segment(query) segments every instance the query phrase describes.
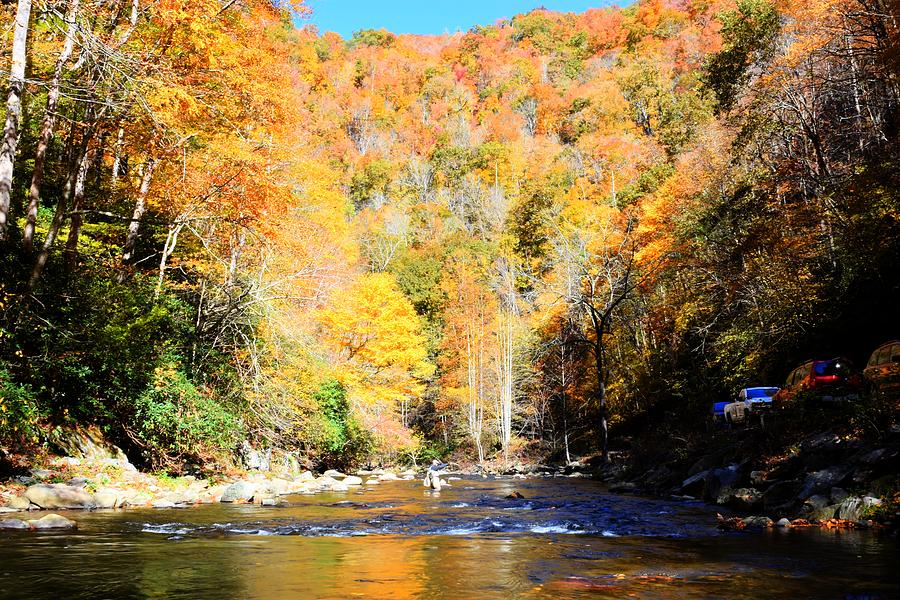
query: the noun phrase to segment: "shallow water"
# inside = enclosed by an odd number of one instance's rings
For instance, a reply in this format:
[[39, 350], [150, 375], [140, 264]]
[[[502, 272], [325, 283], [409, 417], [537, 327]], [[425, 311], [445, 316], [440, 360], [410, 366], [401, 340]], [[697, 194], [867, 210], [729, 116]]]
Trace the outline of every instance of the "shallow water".
[[[393, 482], [362, 491], [289, 497], [286, 507], [213, 505], [182, 509], [70, 513], [80, 524], [76, 533], [0, 532], [0, 598], [540, 598], [635, 597], [648, 598], [783, 597], [810, 598], [900, 598], [900, 546], [897, 541], [868, 532], [841, 532], [812, 530], [723, 533], [715, 529], [715, 511], [700, 504], [610, 495], [599, 484], [584, 480], [465, 479], [438, 493], [425, 490], [419, 482]], [[513, 489], [523, 493], [525, 500], [504, 499]]]

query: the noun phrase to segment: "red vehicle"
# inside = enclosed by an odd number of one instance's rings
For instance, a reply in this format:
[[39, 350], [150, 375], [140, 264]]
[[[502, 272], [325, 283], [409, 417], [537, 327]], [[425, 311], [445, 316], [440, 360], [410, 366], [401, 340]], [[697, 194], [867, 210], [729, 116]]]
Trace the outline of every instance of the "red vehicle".
[[843, 401], [859, 399], [863, 388], [863, 378], [848, 359], [841, 357], [824, 360], [813, 360], [805, 362], [790, 372], [782, 389], [775, 394], [773, 401], [776, 406], [784, 406], [796, 400], [798, 395], [805, 394], [822, 401]]

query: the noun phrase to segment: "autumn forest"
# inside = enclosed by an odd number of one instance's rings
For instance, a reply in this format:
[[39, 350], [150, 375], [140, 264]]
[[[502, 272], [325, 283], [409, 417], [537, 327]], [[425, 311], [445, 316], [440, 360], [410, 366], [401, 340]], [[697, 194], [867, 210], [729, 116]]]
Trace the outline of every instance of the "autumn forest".
[[814, 354], [844, 354], [863, 365], [874, 346], [900, 334], [900, 13], [890, 0], [641, 0], [631, 5], [568, 15], [541, 9], [443, 36], [396, 35], [384, 30], [359, 30], [348, 39], [306, 25], [304, 3], [257, 0], [5, 0], [0, 6], [3, 139], [0, 149], [0, 447], [22, 451], [51, 444], [56, 427], [73, 423], [96, 424], [144, 467], [180, 473], [190, 464], [211, 468], [231, 462], [242, 442], [293, 453], [314, 468], [445, 459], [468, 464], [606, 454], [637, 435], [687, 438], [701, 431], [711, 404], [748, 385], [780, 385], [793, 365]]

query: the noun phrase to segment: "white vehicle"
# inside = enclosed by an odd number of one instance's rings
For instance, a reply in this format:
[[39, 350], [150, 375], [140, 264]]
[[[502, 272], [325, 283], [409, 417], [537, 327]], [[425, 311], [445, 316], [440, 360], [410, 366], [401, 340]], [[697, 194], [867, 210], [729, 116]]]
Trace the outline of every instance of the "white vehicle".
[[758, 418], [764, 424], [764, 416], [771, 408], [772, 398], [779, 388], [775, 387], [753, 387], [742, 389], [739, 393], [738, 398], [735, 402], [725, 405], [724, 410], [725, 422], [731, 424], [748, 424], [751, 418]]

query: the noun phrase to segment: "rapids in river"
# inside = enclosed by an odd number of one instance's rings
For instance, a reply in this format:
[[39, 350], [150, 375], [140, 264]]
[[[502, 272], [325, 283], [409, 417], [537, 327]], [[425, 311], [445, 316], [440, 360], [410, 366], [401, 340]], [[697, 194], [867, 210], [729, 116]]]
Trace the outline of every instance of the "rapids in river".
[[[256, 598], [576, 598], [633, 596], [641, 598], [900, 598], [900, 544], [894, 539], [868, 531], [780, 530], [724, 533], [716, 530], [716, 510], [698, 503], [614, 495], [590, 480], [556, 479], [465, 478], [439, 492], [426, 490], [419, 481], [398, 481], [348, 492], [285, 497], [284, 506], [206, 505], [193, 508], [74, 512], [65, 515], [78, 521], [77, 532], [0, 532], [0, 598], [180, 598], [203, 599]], [[504, 498], [518, 490], [524, 499]]]

